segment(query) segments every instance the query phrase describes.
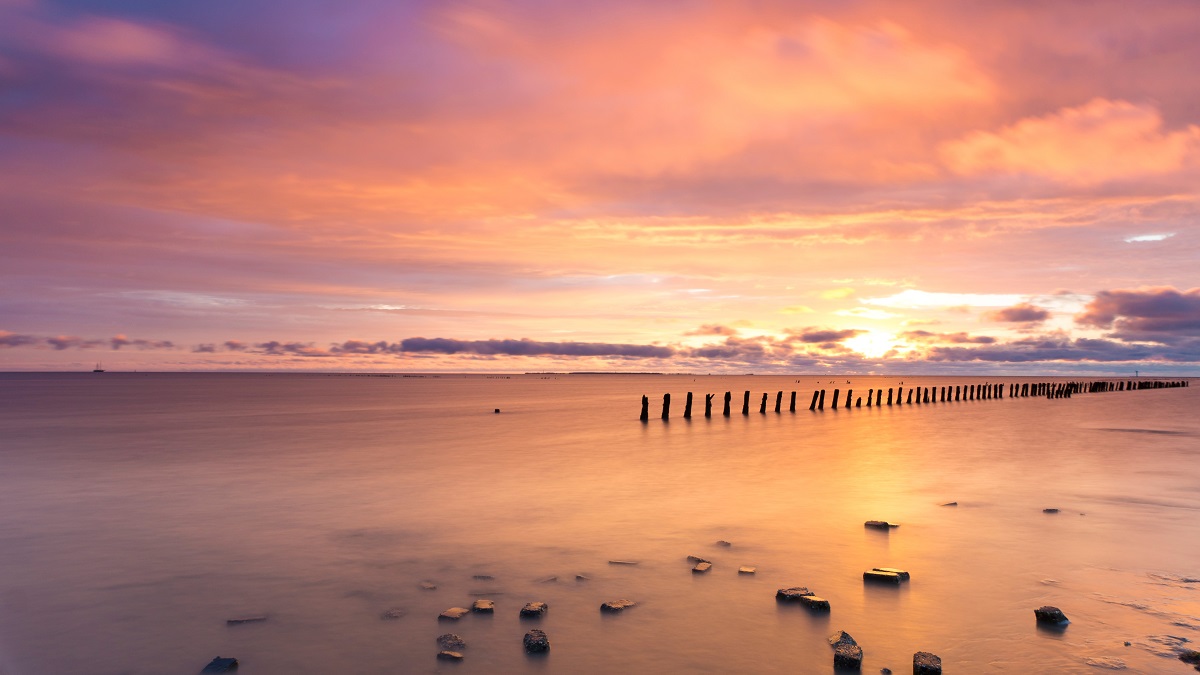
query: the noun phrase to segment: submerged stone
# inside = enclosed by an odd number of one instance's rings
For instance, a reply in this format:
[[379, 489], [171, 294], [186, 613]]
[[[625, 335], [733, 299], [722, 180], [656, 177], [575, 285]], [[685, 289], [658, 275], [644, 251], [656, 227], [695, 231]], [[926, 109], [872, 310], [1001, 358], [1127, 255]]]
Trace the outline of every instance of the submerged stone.
[[452, 607], [442, 612], [439, 616], [439, 620], [452, 620], [457, 621], [470, 612], [468, 609], [459, 607]]
[[609, 560], [607, 564], [614, 565], [636, 565], [640, 563], [637, 561], [621, 560]]
[[591, 580], [586, 576], [581, 574], [577, 574], [574, 579], [578, 582], [586, 581]]
[[227, 625], [234, 625], [266, 621], [268, 617], [264, 615], [257, 615], [255, 616], [250, 616], [227, 619]]
[[460, 652], [447, 650], [437, 652], [437, 658], [443, 660], [448, 660], [459, 661], [464, 659], [464, 655]]
[[601, 611], [608, 612], [619, 612], [629, 607], [635, 606], [637, 602], [625, 599], [620, 599], [618, 600], [610, 601], [603, 603], [600, 607]]
[[695, 564], [712, 562], [704, 558], [698, 556], [692, 555], [687, 556], [687, 562]]
[[548, 638], [544, 632], [538, 629], [534, 629], [527, 632], [523, 639], [524, 648], [527, 653], [540, 653], [549, 651], [550, 645]]
[[531, 602], [524, 605], [520, 610], [519, 615], [523, 618], [537, 618], [542, 616], [548, 611], [548, 605], [543, 602]]
[[926, 652], [915, 652], [913, 659], [913, 675], [942, 675], [942, 665], [940, 657], [934, 654]]
[[494, 613], [495, 604], [494, 601], [485, 599], [478, 599], [473, 602], [471, 609], [473, 612], [480, 613]]
[[692, 569], [692, 573], [703, 573], [711, 570], [712, 564], [708, 562], [698, 562]]
[[956, 501], [952, 501], [954, 502], [950, 502], [942, 504], [941, 506], [958, 506], [958, 502]]
[[475, 580], [480, 580], [489, 581], [494, 580], [494, 576], [486, 574], [476, 574], [471, 577]]
[[427, 581], [423, 581], [420, 585], [423, 590], [437, 590], [437, 585], [431, 582]]
[[743, 566], [738, 568], [738, 574], [756, 574], [756, 568], [751, 566]]
[[1188, 649], [1183, 651], [1179, 654], [1179, 659], [1183, 662], [1192, 665], [1200, 665], [1200, 651], [1192, 650]]
[[1044, 508], [1043, 513], [1051, 514], [1055, 514], [1060, 512], [1060, 509], [1056, 508]]
[[732, 543], [728, 541], [724, 540], [720, 540], [716, 542], [716, 545], [726, 547], [731, 547]]
[[201, 673], [223, 673], [232, 671], [237, 669], [239, 664], [237, 658], [227, 657], [223, 657], [217, 656], [202, 669]]
[[777, 590], [776, 599], [780, 601], [797, 602], [803, 597], [812, 595], [808, 588], [804, 587], [792, 587]]
[[1034, 610], [1037, 623], [1060, 625], [1070, 623], [1065, 615], [1059, 608], [1051, 606], [1044, 606]]
[[402, 618], [407, 615], [407, 611], [402, 608], [396, 607], [388, 609], [381, 613], [380, 618], [384, 620], [394, 620]]
[[814, 595], [808, 595], [799, 597], [799, 601], [808, 608], [815, 611], [830, 611], [830, 604], [828, 600]]
[[899, 527], [899, 524], [886, 521], [870, 520], [864, 523], [865, 527], [874, 529], [887, 530]]
[[461, 636], [451, 633], [439, 635], [436, 639], [438, 645], [443, 649], [458, 651], [466, 647], [465, 641]]
[[885, 567], [875, 567], [873, 571], [889, 573], [893, 573], [899, 576], [901, 581], [906, 581], [910, 579], [910, 573], [901, 569]]

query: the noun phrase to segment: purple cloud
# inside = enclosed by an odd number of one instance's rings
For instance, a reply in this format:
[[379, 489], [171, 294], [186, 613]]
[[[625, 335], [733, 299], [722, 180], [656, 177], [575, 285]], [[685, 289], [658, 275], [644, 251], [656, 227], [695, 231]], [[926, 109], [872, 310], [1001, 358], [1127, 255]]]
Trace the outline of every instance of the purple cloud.
[[1050, 312], [1044, 309], [1028, 303], [1020, 303], [1020, 304], [987, 313], [983, 317], [989, 320], [999, 322], [1022, 323], [1035, 323], [1044, 321], [1050, 317]]
[[996, 338], [988, 336], [973, 336], [965, 332], [949, 333], [938, 333], [921, 330], [902, 332], [899, 337], [910, 342], [933, 343], [978, 344], [992, 344], [996, 342]]
[[17, 347], [34, 344], [38, 342], [38, 338], [34, 336], [17, 334], [9, 331], [0, 331], [0, 347], [4, 347], [8, 348]]
[[1111, 290], [1098, 292], [1095, 297], [1075, 319], [1076, 323], [1082, 326], [1115, 330], [1111, 336], [1124, 340], [1169, 342], [1184, 336], [1200, 336], [1200, 287], [1181, 292], [1173, 287], [1154, 287], [1132, 290]]
[[810, 327], [796, 330], [791, 329], [787, 331], [790, 340], [811, 344], [816, 344], [832, 342], [839, 342], [854, 337], [866, 331], [854, 329], [838, 330], [822, 329]]
[[399, 344], [399, 352], [429, 352], [447, 354], [467, 353], [486, 355], [540, 356], [616, 356], [642, 358], [668, 358], [675, 354], [673, 348], [663, 346], [574, 342], [544, 342], [527, 339], [484, 340], [468, 341], [445, 338], [427, 338], [418, 337], [403, 339]]

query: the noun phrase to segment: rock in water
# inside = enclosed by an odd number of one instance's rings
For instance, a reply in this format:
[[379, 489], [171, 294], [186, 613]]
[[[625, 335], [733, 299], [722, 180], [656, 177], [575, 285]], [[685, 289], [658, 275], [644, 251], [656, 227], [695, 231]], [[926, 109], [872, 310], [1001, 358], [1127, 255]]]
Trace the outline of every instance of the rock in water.
[[1034, 610], [1037, 623], [1057, 625], [1064, 625], [1070, 622], [1059, 608], [1051, 606], [1044, 606]]
[[950, 502], [942, 504], [942, 506], [958, 506], [958, 502], [956, 501], [952, 501], [954, 502]]
[[609, 560], [607, 564], [614, 565], [639, 565], [638, 561], [624, 560]]
[[1060, 512], [1060, 509], [1056, 508], [1044, 508], [1043, 513], [1051, 514], [1055, 514]]
[[873, 582], [879, 582], [897, 585], [903, 580], [900, 575], [895, 572], [889, 571], [884, 571], [877, 569], [864, 571], [863, 576], [864, 581]]
[[907, 571], [895, 568], [881, 568], [877, 567], [872, 570], [877, 572], [892, 573], [898, 575], [901, 581], [906, 581], [910, 579], [910, 575]]
[[423, 581], [420, 585], [423, 590], [437, 590], [437, 585], [431, 582], [427, 581]]
[[545, 633], [538, 629], [534, 629], [527, 632], [523, 639], [524, 647], [527, 653], [541, 653], [549, 651], [550, 647], [549, 641]]
[[720, 540], [716, 542], [716, 545], [726, 547], [731, 547], [732, 543], [728, 541], [724, 540]]
[[942, 666], [940, 657], [934, 654], [926, 652], [915, 652], [913, 659], [913, 675], [942, 675]]
[[1188, 649], [1183, 651], [1179, 654], [1179, 659], [1185, 663], [1192, 665], [1200, 665], [1200, 651], [1192, 650]]
[[393, 607], [381, 613], [381, 619], [388, 620], [394, 620], [402, 618], [407, 615], [407, 611], [402, 608], [397, 607]]
[[830, 604], [828, 600], [814, 595], [806, 595], [799, 598], [800, 602], [810, 609], [816, 611], [830, 611]]
[[461, 636], [451, 633], [439, 635], [436, 639], [438, 645], [443, 649], [458, 651], [466, 647], [465, 641]]
[[200, 673], [223, 673], [232, 671], [237, 669], [239, 664], [236, 658], [216, 656], [209, 664], [208, 663]]
[[864, 523], [865, 527], [874, 529], [887, 530], [899, 527], [899, 524], [893, 523], [886, 521], [871, 520]]
[[456, 651], [444, 650], [437, 653], [437, 658], [443, 660], [448, 660], [459, 661], [463, 660], [464, 656], [462, 653]]
[[698, 562], [692, 569], [693, 573], [703, 573], [711, 570], [712, 564], [708, 562]]
[[522, 607], [519, 614], [523, 618], [538, 618], [544, 615], [548, 609], [548, 605], [543, 602], [530, 602]]
[[793, 602], [798, 602], [803, 597], [812, 595], [808, 588], [804, 587], [792, 587], [777, 590], [776, 599], [780, 601]]
[[751, 566], [743, 566], [738, 568], [738, 574], [756, 574], [756, 568]]
[[705, 563], [711, 562], [699, 556], [692, 555], [687, 556], [687, 561], [694, 564]]
[[833, 664], [835, 669], [856, 670], [860, 670], [863, 657], [863, 651], [861, 647], [856, 644], [842, 644], [834, 648], [834, 655]]
[[470, 612], [468, 609], [459, 607], [453, 607], [442, 612], [439, 616], [439, 620], [450, 620], [457, 621]]
[[845, 644], [849, 644], [856, 645], [857, 643], [849, 634], [844, 631], [838, 631], [828, 637], [828, 641], [831, 646], [836, 648], [838, 645]]
[[611, 601], [603, 603], [600, 607], [601, 611], [608, 612], [618, 612], [636, 605], [634, 601], [623, 599]]
[[483, 599], [478, 599], [473, 602], [472, 611], [478, 613], [494, 613], [495, 604], [494, 601]]
[[227, 625], [236, 625], [248, 623], [262, 622], [267, 620], [267, 616], [263, 615], [258, 615], [254, 616], [250, 616], [227, 619]]

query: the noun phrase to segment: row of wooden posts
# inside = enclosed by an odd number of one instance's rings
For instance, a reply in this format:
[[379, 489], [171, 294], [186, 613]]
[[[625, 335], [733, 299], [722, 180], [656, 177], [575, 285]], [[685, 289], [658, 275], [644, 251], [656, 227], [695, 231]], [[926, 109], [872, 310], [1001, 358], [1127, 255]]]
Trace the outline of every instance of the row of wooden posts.
[[[1013, 398], [1028, 397], [1069, 398], [1076, 393], [1088, 393], [1186, 387], [1191, 383], [1187, 380], [1169, 381], [1154, 380], [1140, 381], [1117, 381], [1012, 383], [1008, 384], [1008, 397]], [[910, 387], [904, 400], [904, 386], [887, 389], [886, 405], [921, 404], [966, 400], [983, 400], [1004, 398], [1005, 384], [984, 383], [976, 385], [948, 385], [939, 387]], [[826, 399], [826, 389], [814, 391], [809, 407], [810, 411], [824, 411]], [[884, 406], [883, 389], [871, 388], [866, 398], [867, 407]], [[863, 397], [853, 398], [853, 389], [848, 389], [846, 395], [844, 407], [862, 407]], [[668, 420], [670, 416], [671, 394], [663, 394], [661, 419]], [[649, 421], [649, 398], [642, 395], [640, 420]], [[687, 392], [683, 418], [692, 418], [693, 393]], [[705, 394], [704, 417], [712, 417], [713, 394]], [[742, 402], [741, 414], [749, 416], [751, 392], [745, 391]], [[724, 394], [723, 416], [731, 416], [731, 391]], [[775, 397], [774, 412], [781, 413], [784, 391], [778, 391]], [[769, 394], [763, 392], [758, 411], [764, 415], [767, 411]], [[839, 408], [840, 389], [833, 389], [831, 407], [835, 410]], [[792, 391], [790, 395], [789, 412], [796, 412], [797, 391]]]

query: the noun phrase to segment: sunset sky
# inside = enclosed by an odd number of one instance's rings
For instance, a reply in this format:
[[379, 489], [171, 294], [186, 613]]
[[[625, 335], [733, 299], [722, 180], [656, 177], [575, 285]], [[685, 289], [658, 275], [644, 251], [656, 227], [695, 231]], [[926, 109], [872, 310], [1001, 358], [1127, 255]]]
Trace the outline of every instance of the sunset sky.
[[1200, 374], [1200, 5], [1194, 1], [1037, 2], [871, 1], [636, 2], [251, 0], [204, 2], [0, 0], [0, 370], [187, 370], [620, 371], [837, 373]]

